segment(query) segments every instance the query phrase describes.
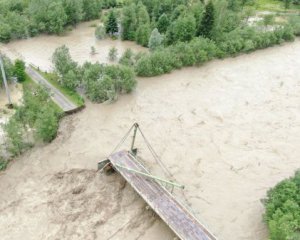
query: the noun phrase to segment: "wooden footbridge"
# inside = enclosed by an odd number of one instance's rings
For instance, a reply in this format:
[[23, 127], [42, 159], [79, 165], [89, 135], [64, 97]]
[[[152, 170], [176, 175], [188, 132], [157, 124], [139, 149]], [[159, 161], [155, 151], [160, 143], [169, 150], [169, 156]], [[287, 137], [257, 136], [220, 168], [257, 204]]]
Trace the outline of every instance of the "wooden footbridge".
[[135, 128], [131, 151], [118, 151], [113, 153], [105, 160], [98, 163], [98, 169], [107, 171], [112, 169], [121, 174], [124, 178], [133, 188], [158, 215], [174, 232], [181, 240], [216, 240], [216, 238], [201, 222], [197, 220], [195, 216], [184, 207], [174, 196], [163, 184], [168, 184], [174, 187], [184, 188], [182, 185], [154, 176], [150, 173], [136, 157], [136, 149], [133, 148], [137, 130], [140, 127], [135, 123]]

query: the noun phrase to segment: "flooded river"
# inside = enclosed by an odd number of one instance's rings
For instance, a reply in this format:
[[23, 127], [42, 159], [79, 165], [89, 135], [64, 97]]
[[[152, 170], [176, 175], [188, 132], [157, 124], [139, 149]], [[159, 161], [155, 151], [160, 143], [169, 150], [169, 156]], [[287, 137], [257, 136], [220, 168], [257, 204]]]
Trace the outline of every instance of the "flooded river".
[[[87, 61], [94, 62], [98, 61], [101, 63], [109, 63], [108, 57], [109, 51], [114, 46], [118, 52], [118, 56], [119, 58], [128, 47], [135, 52], [146, 51], [146, 49], [138, 45], [133, 42], [107, 39], [101, 40], [96, 40], [94, 33], [96, 28], [91, 26], [94, 24], [100, 24], [100, 21], [90, 21], [78, 25], [76, 29], [62, 36], [54, 36], [43, 35], [33, 38], [25, 40], [19, 40], [13, 41], [8, 44], [0, 46], [1, 50], [7, 55], [12, 58], [20, 58], [31, 64], [38, 66], [43, 70], [52, 70], [51, 58], [56, 48], [57, 48], [65, 44], [69, 49], [73, 59], [81, 64]], [[96, 51], [96, 55], [91, 55], [91, 47], [94, 46]]]
[[[199, 68], [188, 68], [155, 78], [141, 78], [135, 93], [123, 96], [115, 104], [94, 104], [87, 102], [87, 107], [81, 112], [64, 118], [61, 124], [58, 136], [51, 144], [37, 147], [12, 163], [6, 171], [0, 174], [0, 230], [3, 240], [20, 239], [36, 240], [41, 239], [115, 239], [129, 240], [136, 239], [173, 239], [174, 235], [162, 221], [153, 214], [133, 190], [117, 175], [105, 176], [95, 172], [97, 161], [106, 157], [134, 122], [138, 122], [148, 139], [177, 181], [186, 186], [185, 190], [175, 190], [176, 194], [187, 203], [218, 238], [226, 240], [267, 240], [267, 231], [262, 219], [263, 207], [260, 201], [265, 195], [267, 190], [281, 180], [292, 175], [300, 164], [300, 40], [292, 43], [229, 59], [213, 61]], [[138, 135], [139, 154], [152, 172], [163, 176]], [[53, 37], [43, 37], [47, 46]], [[21, 50], [24, 43], [20, 42]]]

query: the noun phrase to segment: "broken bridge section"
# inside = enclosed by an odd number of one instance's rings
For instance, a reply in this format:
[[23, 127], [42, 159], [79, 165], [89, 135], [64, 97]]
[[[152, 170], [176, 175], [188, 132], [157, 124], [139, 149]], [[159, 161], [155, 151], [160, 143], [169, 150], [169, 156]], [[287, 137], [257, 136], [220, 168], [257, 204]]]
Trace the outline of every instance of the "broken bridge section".
[[[181, 204], [175, 199], [173, 195], [154, 179], [145, 177], [145, 176], [150, 174], [143, 165], [139, 162], [127, 151], [121, 151], [113, 154], [108, 158], [107, 162], [110, 162], [113, 168], [121, 174], [125, 179], [146, 202], [175, 233], [181, 240], [216, 240], [216, 237], [202, 224]], [[144, 175], [138, 174], [136, 173], [139, 172], [144, 173]]]

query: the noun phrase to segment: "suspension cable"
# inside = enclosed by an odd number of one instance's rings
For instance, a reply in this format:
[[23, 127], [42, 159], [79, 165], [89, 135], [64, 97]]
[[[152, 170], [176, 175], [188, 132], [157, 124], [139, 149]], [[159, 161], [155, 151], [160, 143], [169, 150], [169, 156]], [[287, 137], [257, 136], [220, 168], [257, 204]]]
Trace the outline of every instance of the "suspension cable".
[[111, 155], [119, 149], [120, 147], [125, 141], [128, 137], [130, 133], [135, 125], [134, 123], [128, 131], [123, 137], [113, 150], [110, 155]]
[[147, 139], [139, 126], [138, 125], [138, 129], [142, 136], [150, 152], [154, 158], [155, 160], [162, 168], [169, 177], [172, 177], [172, 175], [168, 170], [161, 160], [160, 159], [159, 157], [153, 148], [150, 143]]

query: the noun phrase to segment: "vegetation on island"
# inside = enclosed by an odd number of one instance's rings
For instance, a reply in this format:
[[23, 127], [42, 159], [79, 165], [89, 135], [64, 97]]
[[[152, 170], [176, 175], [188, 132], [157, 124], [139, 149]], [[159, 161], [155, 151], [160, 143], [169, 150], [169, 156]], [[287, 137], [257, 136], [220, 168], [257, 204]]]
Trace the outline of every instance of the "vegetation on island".
[[[75, 91], [79, 87], [83, 88], [87, 97], [94, 102], [103, 102], [109, 100], [115, 100], [120, 93], [128, 93], [132, 91], [136, 85], [135, 73], [134, 73], [133, 69], [127, 66], [117, 65], [113, 65], [113, 66], [96, 63], [94, 64], [87, 62], [81, 66], [72, 60], [67, 47], [65, 46], [61, 46], [54, 52], [52, 60], [55, 67], [55, 70], [59, 77], [59, 84], [70, 89]], [[109, 59], [114, 60], [118, 56], [115, 48], [111, 48]]]
[[267, 198], [263, 200], [265, 207], [265, 213], [264, 218], [268, 226], [270, 234], [270, 240], [296, 240], [300, 239], [300, 171], [298, 170], [293, 177], [282, 181], [273, 188], [269, 190], [267, 194]]

